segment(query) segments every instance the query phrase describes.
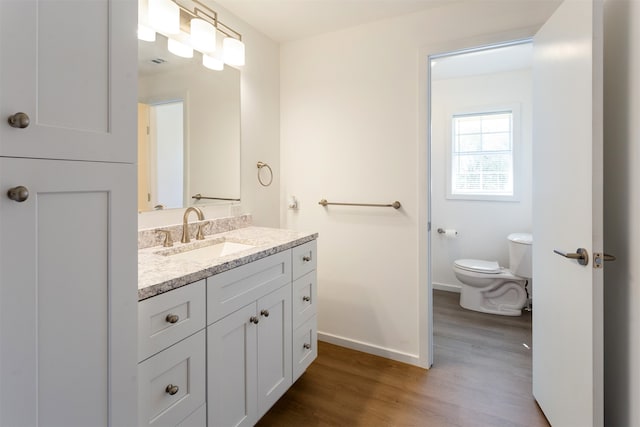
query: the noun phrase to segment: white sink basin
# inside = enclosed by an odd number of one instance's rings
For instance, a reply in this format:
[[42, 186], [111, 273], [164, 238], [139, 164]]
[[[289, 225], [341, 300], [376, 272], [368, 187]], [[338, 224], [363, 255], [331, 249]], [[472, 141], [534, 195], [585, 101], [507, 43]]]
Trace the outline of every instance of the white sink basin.
[[195, 242], [195, 246], [161, 250], [155, 254], [171, 257], [173, 259], [179, 259], [203, 262], [210, 261], [214, 259], [226, 256], [249, 249], [255, 248], [255, 246], [242, 243], [223, 240], [213, 240], [209, 242]]

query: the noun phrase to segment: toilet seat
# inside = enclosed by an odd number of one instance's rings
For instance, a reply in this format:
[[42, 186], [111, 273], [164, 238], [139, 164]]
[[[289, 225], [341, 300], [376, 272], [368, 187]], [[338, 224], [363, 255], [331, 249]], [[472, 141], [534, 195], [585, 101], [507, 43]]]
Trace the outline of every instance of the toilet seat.
[[487, 274], [498, 274], [503, 272], [503, 270], [496, 261], [491, 261], [471, 259], [462, 259], [454, 261], [454, 265], [460, 269], [467, 271], [478, 273]]

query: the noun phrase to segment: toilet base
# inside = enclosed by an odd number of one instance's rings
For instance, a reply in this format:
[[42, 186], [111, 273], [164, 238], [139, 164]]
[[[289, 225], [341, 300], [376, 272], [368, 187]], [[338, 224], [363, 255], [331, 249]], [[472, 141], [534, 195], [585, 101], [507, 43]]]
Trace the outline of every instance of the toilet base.
[[526, 305], [527, 297], [524, 287], [524, 282], [510, 281], [502, 284], [496, 288], [492, 285], [487, 288], [477, 288], [466, 285], [461, 286], [460, 301], [460, 306], [466, 309], [491, 314], [510, 316], [520, 316], [522, 313], [522, 308]]

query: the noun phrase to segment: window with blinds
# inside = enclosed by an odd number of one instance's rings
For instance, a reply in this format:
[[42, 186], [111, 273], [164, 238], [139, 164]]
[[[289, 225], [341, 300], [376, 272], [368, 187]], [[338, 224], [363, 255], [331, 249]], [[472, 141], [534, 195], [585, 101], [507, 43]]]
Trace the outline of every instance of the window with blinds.
[[497, 111], [493, 112], [453, 115], [452, 122], [451, 165], [450, 195], [454, 197], [459, 196], [480, 196], [497, 199], [514, 196], [514, 152], [513, 111]]

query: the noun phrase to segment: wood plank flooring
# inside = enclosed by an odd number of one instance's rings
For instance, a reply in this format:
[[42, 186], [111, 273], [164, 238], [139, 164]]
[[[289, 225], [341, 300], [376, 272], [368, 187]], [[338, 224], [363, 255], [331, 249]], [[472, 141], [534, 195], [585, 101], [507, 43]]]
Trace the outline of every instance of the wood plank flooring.
[[531, 395], [531, 353], [523, 344], [531, 345], [531, 314], [526, 312], [520, 317], [512, 317], [488, 315], [462, 309], [458, 303], [458, 294], [434, 290], [434, 324], [435, 354], [433, 368], [427, 370], [325, 343], [319, 343], [319, 356], [307, 371], [259, 422], [257, 426], [429, 426], [523, 426], [532, 427], [549, 425]]

